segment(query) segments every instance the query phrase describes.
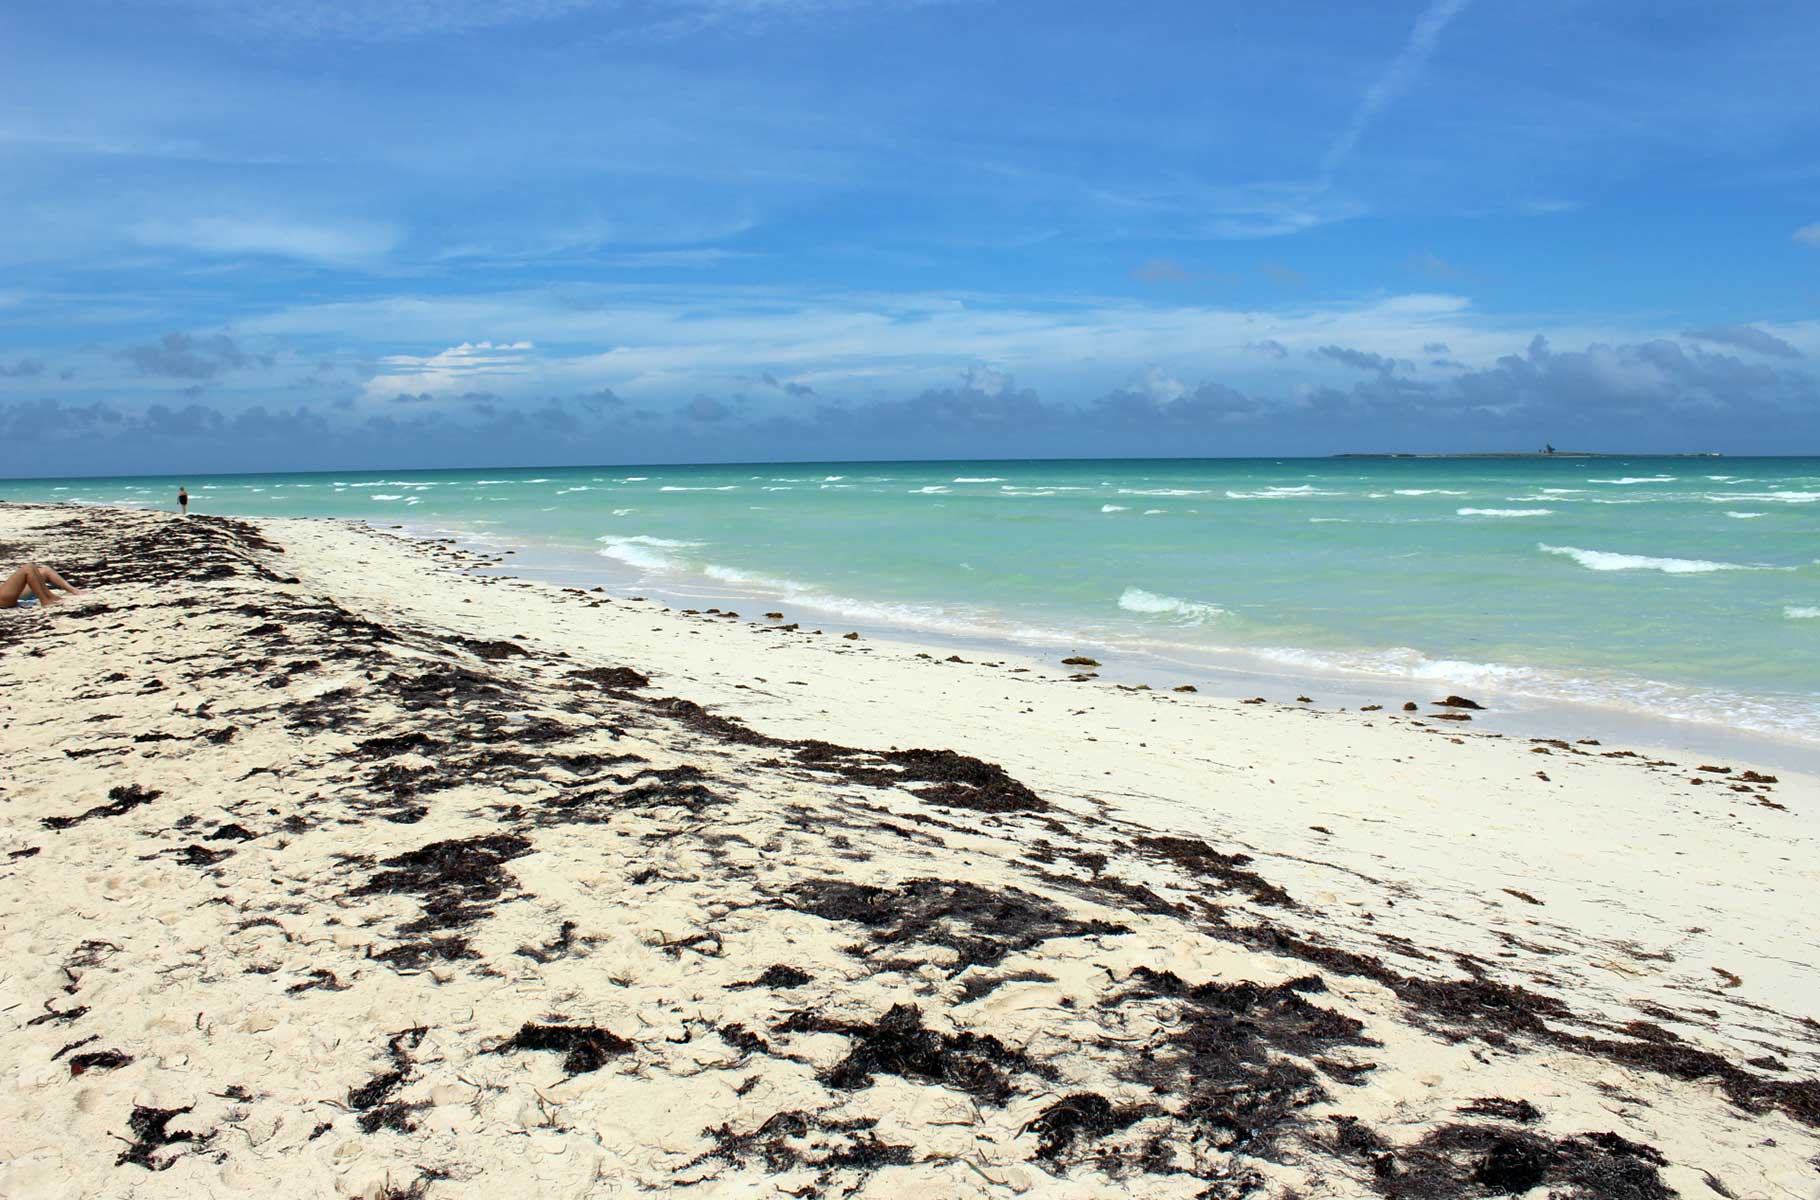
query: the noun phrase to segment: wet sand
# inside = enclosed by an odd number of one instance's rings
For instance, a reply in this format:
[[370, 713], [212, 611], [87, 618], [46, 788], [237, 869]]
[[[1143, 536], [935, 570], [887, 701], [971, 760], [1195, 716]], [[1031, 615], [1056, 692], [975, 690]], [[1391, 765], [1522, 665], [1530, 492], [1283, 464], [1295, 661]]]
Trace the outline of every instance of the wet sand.
[[680, 613], [646, 601], [485, 575], [461, 552], [332, 521], [236, 521], [54, 506], [0, 506], [0, 546], [56, 565], [91, 594], [48, 611], [0, 611], [0, 1010], [12, 1085], [0, 1099], [0, 1194], [24, 1196], [367, 1195], [618, 1195], [665, 1187], [703, 1196], [1803, 1196], [1820, 1188], [1820, 1015], [1816, 779], [1631, 747], [1486, 735], [1429, 696], [1363, 714], [1275, 696], [1260, 704], [1085, 678], [1091, 667], [1009, 658], [970, 661], [757, 613]]

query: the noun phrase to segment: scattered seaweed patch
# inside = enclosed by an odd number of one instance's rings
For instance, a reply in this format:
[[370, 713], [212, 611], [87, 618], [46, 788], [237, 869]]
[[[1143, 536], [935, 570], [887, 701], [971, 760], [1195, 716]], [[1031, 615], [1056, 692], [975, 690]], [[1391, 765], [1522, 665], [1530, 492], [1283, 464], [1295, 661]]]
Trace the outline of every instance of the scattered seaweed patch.
[[134, 1138], [116, 1159], [116, 1165], [132, 1164], [150, 1171], [164, 1171], [174, 1164], [177, 1155], [159, 1156], [157, 1152], [171, 1146], [188, 1144], [199, 1145], [207, 1142], [214, 1136], [212, 1131], [201, 1133], [185, 1130], [172, 1131], [169, 1127], [173, 1120], [192, 1111], [193, 1106], [167, 1109], [135, 1105], [128, 1119], [128, 1127]]
[[570, 1075], [589, 1073], [597, 1070], [612, 1058], [636, 1049], [634, 1043], [595, 1026], [565, 1025], [549, 1025], [525, 1023], [515, 1035], [498, 1046], [494, 1052], [532, 1051], [555, 1052], [563, 1054], [562, 1069]]
[[1126, 932], [1125, 926], [1071, 918], [1052, 902], [1017, 888], [994, 890], [962, 881], [917, 878], [892, 889], [826, 878], [790, 886], [786, 894], [791, 907], [828, 920], [849, 921], [870, 929], [873, 946], [895, 948], [910, 945], [947, 948], [954, 958], [944, 967], [952, 977], [974, 966], [996, 966], [1010, 954], [1027, 950], [1049, 939]]
[[108, 791], [109, 803], [95, 806], [75, 816], [43, 818], [41, 824], [47, 828], [60, 831], [92, 819], [120, 816], [134, 809], [150, 803], [162, 795], [161, 791], [144, 788], [136, 784], [115, 786]]
[[877, 1075], [893, 1075], [915, 1082], [933, 1083], [965, 1093], [989, 1104], [1002, 1106], [1013, 1096], [1012, 1077], [1027, 1073], [1045, 1081], [1055, 1078], [1053, 1069], [1033, 1061], [1022, 1051], [1006, 1047], [996, 1036], [966, 1032], [946, 1034], [924, 1027], [922, 1010], [916, 1005], [896, 1004], [874, 1023], [830, 1020], [811, 1013], [799, 1013], [773, 1028], [778, 1033], [810, 1032], [837, 1033], [852, 1039], [848, 1054], [821, 1076], [825, 1085], [845, 1092], [870, 1087]]
[[386, 1052], [391, 1065], [389, 1069], [376, 1073], [364, 1084], [348, 1091], [347, 1105], [359, 1113], [357, 1123], [362, 1133], [372, 1134], [382, 1129], [403, 1133], [412, 1130], [411, 1114], [425, 1106], [396, 1101], [391, 1098], [394, 1092], [409, 1079], [413, 1069], [411, 1054], [421, 1043], [427, 1031], [427, 1027], [417, 1026], [389, 1035]]

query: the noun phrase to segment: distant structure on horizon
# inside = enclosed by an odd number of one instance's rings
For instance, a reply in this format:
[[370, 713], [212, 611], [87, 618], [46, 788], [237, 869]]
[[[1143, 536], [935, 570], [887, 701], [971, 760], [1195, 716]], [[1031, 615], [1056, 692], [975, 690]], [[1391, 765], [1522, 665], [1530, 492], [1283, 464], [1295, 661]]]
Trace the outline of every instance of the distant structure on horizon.
[[1492, 452], [1415, 453], [1409, 452], [1354, 452], [1329, 455], [1333, 458], [1424, 459], [1510, 459], [1540, 457], [1587, 458], [1719, 458], [1724, 456], [1720, 452], [1710, 451], [1667, 453], [1640, 452], [1630, 453], [1558, 450], [1549, 443], [1542, 450], [1528, 452]]

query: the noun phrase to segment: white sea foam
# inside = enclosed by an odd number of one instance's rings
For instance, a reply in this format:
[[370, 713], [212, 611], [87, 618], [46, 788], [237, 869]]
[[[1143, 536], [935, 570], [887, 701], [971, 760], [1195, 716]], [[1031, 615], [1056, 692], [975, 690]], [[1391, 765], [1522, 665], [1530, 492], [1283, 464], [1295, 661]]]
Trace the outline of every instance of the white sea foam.
[[951, 481], [957, 484], [969, 484], [1000, 483], [1004, 482], [1003, 477], [957, 477]]
[[638, 510], [631, 508], [619, 508], [611, 510], [611, 515], [618, 517], [628, 516]]
[[1158, 508], [1151, 508], [1143, 511], [1142, 515], [1158, 515], [1166, 513], [1167, 510]]
[[650, 477], [638, 476], [623, 477], [620, 481], [626, 483], [648, 481]]
[[1456, 509], [1456, 514], [1462, 516], [1476, 516], [1506, 518], [1518, 518], [1551, 515], [1553, 510], [1545, 508], [1512, 509], [1463, 507]]
[[710, 487], [693, 487], [685, 486], [665, 485], [660, 487], [660, 492], [691, 492], [714, 491], [718, 492], [736, 490], [739, 485], [725, 485]]
[[[1317, 489], [1309, 485], [1293, 487], [1270, 487], [1254, 490], [1226, 490], [1225, 495], [1229, 499], [1246, 500], [1291, 499], [1300, 497], [1341, 495], [1342, 493]], [[1152, 494], [1205, 494], [1203, 493], [1148, 493]]]
[[399, 500], [405, 498], [400, 494], [371, 494], [369, 498], [373, 500], [382, 501], [390, 501]]
[[916, 489], [911, 490], [909, 494], [950, 494], [951, 490], [949, 487], [940, 485], [932, 485]]
[[1226, 610], [1214, 605], [1151, 592], [1137, 588], [1126, 588], [1119, 598], [1118, 604], [1121, 609], [1139, 614], [1170, 616], [1190, 623], [1199, 624], [1224, 615]]
[[507, 480], [493, 479], [482, 479], [473, 481], [474, 486], [502, 485], [511, 482]]
[[1173, 497], [1203, 495], [1211, 494], [1209, 489], [1170, 489], [1166, 488], [1152, 489], [1117, 488], [1117, 493], [1123, 495]]
[[1538, 549], [1546, 553], [1569, 557], [1582, 566], [1595, 571], [1653, 570], [1673, 574], [1694, 574], [1724, 571], [1775, 569], [1758, 566], [1678, 558], [1635, 555], [1538, 543]]
[[1405, 496], [1441, 495], [1452, 496], [1467, 496], [1470, 492], [1445, 489], [1396, 489], [1395, 494]]
[[846, 479], [845, 475], [831, 475], [824, 478], [823, 482], [838, 482]]
[[1820, 619], [1820, 607], [1806, 606], [1785, 606], [1784, 611], [1785, 617], [1792, 620], [1801, 619]]
[[1353, 523], [1352, 519], [1346, 518], [1322, 517], [1308, 517], [1309, 523]]
[[1589, 478], [1588, 482], [1609, 484], [1624, 486], [1670, 482], [1676, 481], [1679, 477], [1660, 475], [1652, 477], [1626, 477], [1611, 479], [1603, 479]]
[[1109, 513], [1129, 511], [1129, 507], [1109, 504], [1101, 505], [1100, 511], [1103, 513]]
[[602, 547], [598, 554], [639, 567], [654, 570], [673, 570], [683, 565], [680, 559], [673, 551], [699, 547], [704, 543], [640, 535], [627, 536], [605, 535], [596, 539]]
[[573, 487], [561, 489], [555, 494], [560, 495], [578, 492], [586, 492], [592, 490], [588, 485], [580, 485]]
[[1710, 502], [1735, 502], [1805, 504], [1820, 501], [1820, 492], [1798, 491], [1770, 491], [1753, 493], [1713, 493], [1706, 497]]
[[1761, 512], [1733, 511], [1728, 510], [1725, 514], [1727, 517], [1735, 519], [1753, 519], [1763, 517], [1768, 514]]
[[662, 538], [648, 535], [603, 535], [595, 540], [603, 544], [633, 544], [668, 549], [678, 549], [697, 548], [707, 544], [700, 541]]
[[1579, 493], [1587, 489], [1571, 488], [1542, 488], [1538, 490], [1542, 493], [1553, 495], [1565, 495]]

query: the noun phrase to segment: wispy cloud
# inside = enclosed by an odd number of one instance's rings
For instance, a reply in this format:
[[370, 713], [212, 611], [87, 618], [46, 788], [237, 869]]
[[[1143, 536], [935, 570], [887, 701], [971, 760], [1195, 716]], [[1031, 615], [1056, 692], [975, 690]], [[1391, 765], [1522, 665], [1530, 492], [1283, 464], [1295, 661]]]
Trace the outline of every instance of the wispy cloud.
[[422, 394], [454, 389], [470, 390], [481, 383], [530, 375], [529, 354], [536, 347], [529, 341], [498, 343], [483, 341], [461, 343], [429, 355], [392, 354], [380, 359], [380, 373], [367, 380], [367, 395], [409, 394], [414, 387]]
[[1469, 4], [1471, 0], [1432, 0], [1417, 21], [1399, 53], [1370, 86], [1345, 127], [1330, 145], [1321, 162], [1321, 179], [1325, 186], [1354, 154], [1364, 133], [1385, 107], [1412, 87], [1432, 55], [1442, 32]]
[[238, 27], [274, 36], [382, 42], [554, 22], [589, 13], [601, 21], [610, 36], [681, 37], [718, 26], [807, 19], [869, 8], [905, 7], [942, 0], [435, 0], [341, 0], [337, 3], [319, 3], [314, 0], [190, 0], [193, 4]]
[[131, 231], [142, 245], [220, 256], [270, 256], [338, 266], [354, 265], [382, 257], [400, 242], [399, 232], [390, 226], [363, 222], [335, 224], [266, 217], [212, 216], [142, 222]]
[[1797, 229], [1791, 237], [1797, 242], [1820, 249], [1820, 221]]

